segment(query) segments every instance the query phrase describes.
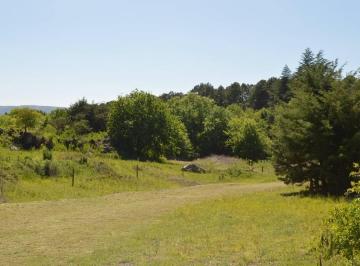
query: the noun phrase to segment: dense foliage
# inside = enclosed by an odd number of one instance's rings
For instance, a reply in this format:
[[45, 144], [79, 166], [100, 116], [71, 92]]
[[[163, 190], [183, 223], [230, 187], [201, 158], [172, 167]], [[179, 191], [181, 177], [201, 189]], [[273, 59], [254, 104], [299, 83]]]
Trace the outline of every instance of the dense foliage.
[[299, 68], [290, 85], [293, 90], [294, 96], [290, 102], [279, 107], [276, 113], [276, 121], [274, 129], [274, 160], [277, 173], [281, 175], [286, 183], [296, 183], [309, 182], [311, 191], [341, 195], [351, 186], [353, 166], [355, 162], [360, 161], [360, 82], [355, 76], [341, 77], [341, 69], [337, 68], [337, 63], [324, 59], [321, 53], [314, 57], [310, 51], [307, 51]]
[[196, 152], [202, 156], [214, 153], [226, 153], [225, 144], [225, 132], [227, 125], [228, 117], [225, 109], [218, 107], [211, 99], [191, 93], [183, 97], [173, 97], [168, 103], [173, 114], [179, 117], [179, 118], [184, 124], [188, 132], [190, 140], [193, 145]]
[[18, 108], [20, 109], [15, 109], [9, 114], [14, 117], [17, 125], [23, 129], [26, 134], [27, 130], [35, 127], [39, 120], [40, 114], [38, 111], [32, 110], [28, 108]]
[[320, 249], [327, 259], [328, 258], [335, 255], [340, 254], [351, 260], [357, 265], [360, 261], [360, 200], [358, 199], [353, 202], [345, 207], [335, 209], [325, 223], [325, 228], [322, 234], [320, 244]]
[[187, 138], [184, 128], [177, 118], [171, 114], [167, 106], [158, 98], [148, 93], [136, 91], [125, 97], [120, 97], [117, 101], [113, 103], [110, 113], [108, 125], [108, 131], [112, 145], [123, 157], [144, 160], [160, 160], [161, 157], [167, 155], [173, 156], [185, 153], [179, 149], [185, 149], [190, 150], [190, 143]]
[[343, 194], [359, 176], [350, 175], [354, 170], [354, 165], [360, 161], [360, 81], [355, 72], [343, 77], [336, 61], [327, 60], [321, 52], [316, 55], [308, 48], [304, 53], [298, 68], [293, 72], [285, 65], [280, 76], [262, 80], [254, 84], [234, 82], [227, 86], [220, 86], [216, 88], [211, 83], [199, 83], [188, 93], [170, 92], [157, 97], [148, 93], [136, 91], [113, 102], [97, 104], [82, 99], [67, 108], [55, 110], [48, 114], [28, 109], [17, 109], [6, 115], [0, 116], [0, 145], [17, 149], [38, 149], [44, 146], [48, 149], [69, 150], [79, 150], [83, 152], [112, 152], [114, 148], [123, 158], [137, 158], [145, 160], [158, 160], [162, 157], [174, 159], [189, 159], [212, 154], [228, 154], [251, 160], [260, 160], [272, 157], [277, 174], [287, 183], [308, 183], [311, 191], [318, 193]]
[[232, 118], [229, 123], [229, 128], [227, 132], [229, 137], [227, 143], [232, 150], [234, 154], [242, 158], [254, 161], [260, 160], [266, 158], [268, 154], [270, 141], [266, 135], [264, 131], [254, 119], [250, 118]]

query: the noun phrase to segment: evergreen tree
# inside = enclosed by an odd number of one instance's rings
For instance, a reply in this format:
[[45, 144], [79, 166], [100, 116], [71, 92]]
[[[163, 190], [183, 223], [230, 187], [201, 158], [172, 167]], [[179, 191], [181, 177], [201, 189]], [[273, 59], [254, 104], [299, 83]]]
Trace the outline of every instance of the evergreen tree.
[[339, 195], [343, 194], [351, 185], [352, 178], [350, 173], [354, 170], [353, 163], [360, 160], [360, 110], [358, 106], [360, 99], [360, 81], [354, 77], [341, 79], [341, 69], [337, 69], [337, 63], [326, 60], [320, 52], [314, 59], [311, 52], [306, 50], [300, 67], [294, 77], [291, 86], [294, 96], [288, 104], [281, 105], [277, 110], [274, 131], [274, 165], [277, 173], [283, 176], [283, 180], [287, 183], [298, 183], [309, 182], [311, 191]]
[[200, 84], [195, 86], [191, 91], [192, 93], [196, 93], [201, 96], [207, 97], [213, 99], [215, 98], [215, 88], [209, 83], [202, 83]]
[[268, 107], [271, 100], [271, 95], [270, 90], [268, 84], [266, 80], [261, 80], [254, 86], [252, 92], [251, 96], [249, 100], [250, 107], [251, 107], [256, 110], [260, 110], [259, 109]]
[[278, 100], [280, 101], [287, 102], [289, 101], [291, 97], [291, 93], [290, 89], [289, 84], [291, 77], [291, 72], [290, 68], [286, 65], [285, 65], [282, 71], [281, 76], [277, 83], [276, 95]]
[[249, 86], [248, 86], [245, 84], [241, 84], [241, 85], [237, 82], [235, 82], [226, 88], [226, 105], [230, 105], [235, 103], [243, 105], [245, 105], [245, 104], [249, 97]]

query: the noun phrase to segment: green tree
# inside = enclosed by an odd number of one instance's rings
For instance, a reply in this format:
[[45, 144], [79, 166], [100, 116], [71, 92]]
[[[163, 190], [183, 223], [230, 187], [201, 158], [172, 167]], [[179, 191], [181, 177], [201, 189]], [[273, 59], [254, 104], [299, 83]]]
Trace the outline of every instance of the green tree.
[[343, 194], [351, 185], [352, 178], [350, 174], [353, 170], [354, 162], [360, 161], [360, 109], [358, 104], [360, 100], [360, 82], [356, 77], [341, 78], [341, 69], [338, 69], [336, 61], [332, 62], [324, 59], [322, 53], [317, 54], [314, 58], [308, 50], [304, 54], [301, 64], [290, 85], [294, 96], [288, 104], [281, 105], [276, 111], [274, 133], [274, 165], [276, 171], [286, 183], [298, 183], [309, 182], [311, 191], [339, 195]]
[[[179, 154], [179, 152], [174, 152], [176, 144], [172, 141], [180, 135], [185, 138], [184, 128], [181, 128], [180, 123], [170, 112], [166, 105], [158, 98], [148, 93], [135, 91], [125, 97], [121, 97], [112, 104], [108, 124], [108, 133], [113, 146], [122, 157], [135, 159], [138, 158], [142, 160], [160, 160], [161, 157], [173, 152]], [[183, 141], [178, 139], [177, 141]]]
[[56, 130], [58, 134], [64, 131], [69, 122], [68, 114], [66, 109], [56, 109], [50, 113], [49, 116], [49, 122]]
[[273, 104], [273, 93], [272, 91], [273, 85], [276, 81], [276, 79], [275, 78], [271, 78], [268, 80], [262, 80], [257, 83], [252, 89], [252, 91], [249, 100], [249, 104], [253, 109], [257, 110], [268, 107]]
[[167, 93], [164, 93], [159, 96], [159, 98], [165, 101], [167, 101], [175, 97], [182, 97], [184, 94], [180, 92], [169, 91], [171, 92]]
[[217, 105], [221, 106], [225, 106], [226, 104], [226, 91], [224, 87], [223, 86], [219, 86], [215, 91], [214, 97], [214, 101], [215, 101]]
[[191, 91], [191, 93], [195, 93], [201, 96], [207, 97], [213, 99], [215, 98], [216, 90], [210, 83], [200, 83], [200, 84], [195, 86]]
[[83, 98], [72, 105], [67, 109], [68, 117], [70, 123], [73, 124], [77, 123], [77, 124], [81, 123], [83, 125], [87, 124], [89, 130], [97, 132], [106, 130], [106, 126], [109, 109], [109, 104], [94, 104], [96, 103], [89, 104], [85, 98]]
[[41, 118], [41, 114], [38, 111], [27, 108], [16, 108], [18, 109], [13, 109], [10, 114], [12, 116], [16, 119], [16, 123], [18, 127], [23, 128], [24, 132], [27, 133], [28, 129], [34, 128], [38, 123], [40, 118]]
[[193, 93], [190, 93], [182, 97], [176, 97], [172, 99], [168, 102], [171, 110], [173, 114], [179, 117], [184, 124], [186, 128], [191, 142], [193, 146], [196, 153], [202, 153], [201, 148], [202, 142], [201, 135], [204, 131], [205, 127], [205, 121], [208, 116], [212, 111], [215, 106], [214, 101], [206, 97], [203, 97]]
[[229, 124], [229, 128], [227, 132], [229, 139], [227, 140], [227, 144], [231, 149], [234, 155], [238, 156], [241, 158], [255, 161], [263, 159], [267, 157], [269, 146], [270, 141], [263, 129], [255, 119], [246, 117], [241, 117], [243, 118], [234, 117], [230, 120]]
[[230, 117], [228, 111], [222, 107], [214, 106], [213, 108], [204, 121], [204, 128], [203, 132], [201, 132], [200, 136], [201, 142], [200, 147], [202, 155], [217, 154], [228, 154], [228, 149], [226, 145], [227, 136], [226, 132], [228, 128], [228, 125]]
[[186, 160], [190, 160], [194, 158], [195, 155], [185, 126], [178, 117], [171, 115], [171, 119], [169, 119], [169, 142], [166, 149], [166, 154], [167, 158]]
[[241, 84], [241, 85], [237, 82], [233, 82], [230, 86], [226, 87], [225, 91], [225, 105], [238, 104], [245, 105], [249, 98], [250, 92], [250, 86], [246, 84]]
[[292, 75], [290, 69], [286, 64], [282, 71], [281, 77], [274, 84], [273, 92], [274, 94], [274, 104], [278, 104], [280, 102], [288, 102], [291, 98], [292, 95], [290, 90], [289, 83], [291, 80]]

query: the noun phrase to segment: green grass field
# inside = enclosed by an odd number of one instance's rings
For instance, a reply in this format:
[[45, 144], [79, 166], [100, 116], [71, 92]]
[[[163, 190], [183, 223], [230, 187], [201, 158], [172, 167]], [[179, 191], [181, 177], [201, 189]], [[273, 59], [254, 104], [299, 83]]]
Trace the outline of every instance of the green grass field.
[[[216, 156], [198, 160], [198, 164], [209, 171], [205, 174], [181, 173], [180, 168], [186, 163], [172, 161], [161, 163], [140, 162], [138, 179], [135, 173], [136, 161], [124, 161], [107, 156], [91, 155], [86, 165], [77, 163], [81, 155], [77, 153], [55, 152], [53, 161], [58, 161], [63, 173], [56, 177], [39, 177], [24, 166], [24, 157], [31, 157], [34, 162], [43, 160], [40, 152], [12, 152], [6, 151], [1, 153], [2, 161], [12, 166], [12, 170], [19, 176], [17, 183], [5, 188], [7, 203], [0, 204], [0, 265], [319, 265], [320, 257], [314, 248], [318, 242], [323, 220], [334, 207], [346, 204], [344, 200], [301, 196], [297, 192], [303, 188], [286, 186], [278, 182], [269, 162], [258, 163], [250, 167], [245, 161], [228, 157]], [[331, 261], [322, 261], [322, 265], [352, 265], [341, 258], [335, 258]], [[71, 180], [65, 166], [76, 168], [75, 186], [71, 187]]]
[[[33, 166], [42, 162], [42, 153], [38, 151], [25, 152], [11, 151], [3, 149], [0, 153], [0, 162], [8, 164], [9, 170], [18, 176], [18, 181], [7, 185], [5, 192], [6, 202], [21, 202], [45, 200], [52, 200], [98, 196], [127, 191], [148, 191], [212, 183], [236, 182], [243, 183], [254, 183], [276, 181], [277, 179], [269, 162], [260, 162], [251, 167], [243, 160], [220, 156], [215, 156], [198, 160], [195, 162], [207, 170], [207, 174], [185, 173], [180, 170], [187, 162], [169, 161], [161, 163], [127, 161], [116, 159], [112, 156], [100, 155], [87, 155], [87, 165], [78, 163], [84, 155], [74, 152], [53, 152], [53, 160], [61, 171], [57, 177], [42, 177], [34, 173]], [[75, 184], [72, 188], [72, 170], [75, 169]], [[137, 165], [139, 170], [137, 177], [136, 172]]]

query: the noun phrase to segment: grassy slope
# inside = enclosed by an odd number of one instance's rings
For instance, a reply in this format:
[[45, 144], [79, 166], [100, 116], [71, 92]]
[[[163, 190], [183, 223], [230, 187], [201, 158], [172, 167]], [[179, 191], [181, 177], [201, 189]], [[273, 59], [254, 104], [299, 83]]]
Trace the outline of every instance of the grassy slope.
[[[245, 161], [223, 157], [214, 157], [199, 160], [196, 162], [209, 171], [205, 174], [182, 173], [181, 168], [186, 162], [169, 161], [164, 163], [159, 163], [128, 161], [121, 160], [102, 155], [91, 155], [88, 160], [88, 165], [82, 165], [78, 163], [82, 155], [78, 153], [64, 152], [53, 152], [53, 161], [59, 164], [63, 174], [59, 177], [43, 178], [35, 174], [33, 170], [27, 168], [25, 161], [42, 162], [42, 155], [41, 151], [19, 152], [13, 152], [2, 149], [0, 153], [0, 163], [7, 163], [11, 171], [19, 176], [18, 182], [14, 185], [8, 185], [5, 193], [8, 202], [20, 202], [46, 200], [52, 200], [98, 196], [127, 191], [147, 191], [180, 187], [199, 184], [233, 182], [254, 183], [275, 181], [276, 177], [269, 162], [262, 162], [254, 165], [252, 171]], [[75, 186], [71, 188], [71, 170], [74, 166], [76, 170]], [[135, 168], [138, 164], [140, 169], [139, 176], [136, 179]], [[264, 172], [260, 171], [263, 166]]]

